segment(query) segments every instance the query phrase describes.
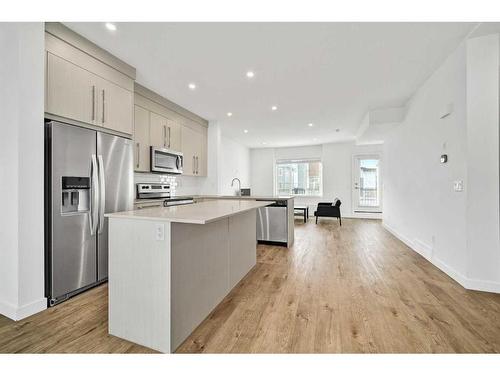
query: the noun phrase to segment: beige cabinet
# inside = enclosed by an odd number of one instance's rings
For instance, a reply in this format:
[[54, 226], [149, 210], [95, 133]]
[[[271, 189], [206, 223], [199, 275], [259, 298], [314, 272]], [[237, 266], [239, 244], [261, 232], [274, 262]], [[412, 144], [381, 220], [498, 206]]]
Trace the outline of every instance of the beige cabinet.
[[45, 112], [89, 124], [103, 127], [127, 134], [133, 134], [133, 93], [126, 89], [107, 80], [60, 57], [47, 52], [46, 107]]
[[167, 123], [168, 138], [167, 139], [167, 148], [177, 151], [181, 151], [181, 125], [176, 122], [172, 120], [168, 120]]
[[134, 108], [134, 167], [135, 171], [150, 172], [150, 114], [148, 110], [136, 105]]
[[[140, 85], [136, 83], [135, 88], [134, 102], [136, 107], [135, 122], [135, 132], [139, 132], [146, 126], [138, 126], [137, 121], [148, 122], [149, 134], [134, 134], [134, 139], [148, 139], [148, 145], [180, 152], [184, 154], [183, 174], [191, 176], [207, 176], [207, 122], [201, 118]], [[140, 171], [151, 168], [149, 165], [138, 164], [136, 159], [136, 170]], [[135, 146], [140, 148], [136, 151], [137, 155], [141, 146]]]
[[182, 126], [181, 130], [182, 150], [184, 157], [184, 166], [183, 173], [187, 175], [198, 176], [206, 176], [207, 171], [206, 162], [207, 159], [206, 154], [206, 146], [207, 140], [206, 133], [204, 133], [203, 129], [195, 130], [187, 126]]
[[150, 112], [150, 144], [153, 146], [163, 148], [167, 148], [167, 118], [158, 114], [154, 112]]
[[120, 132], [128, 134], [133, 134], [133, 93], [113, 83], [103, 79], [102, 78], [98, 86], [99, 90], [98, 103], [98, 125]]
[[72, 119], [95, 125], [97, 124], [97, 87], [100, 80], [99, 77], [80, 67], [48, 52], [47, 60], [46, 112]]
[[150, 112], [151, 122], [151, 144], [157, 147], [169, 149], [176, 151], [180, 151], [181, 147], [181, 132], [180, 125], [174, 121], [167, 118], [154, 112]]

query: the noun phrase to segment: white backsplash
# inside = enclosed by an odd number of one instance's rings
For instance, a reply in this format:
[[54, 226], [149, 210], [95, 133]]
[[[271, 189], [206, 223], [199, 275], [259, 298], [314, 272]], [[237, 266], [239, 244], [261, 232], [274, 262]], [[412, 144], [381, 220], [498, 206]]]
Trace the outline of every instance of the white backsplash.
[[171, 188], [171, 195], [173, 196], [196, 195], [200, 194], [200, 187], [204, 180], [204, 177], [182, 176], [168, 175], [145, 173], [134, 173], [134, 183], [169, 183]]

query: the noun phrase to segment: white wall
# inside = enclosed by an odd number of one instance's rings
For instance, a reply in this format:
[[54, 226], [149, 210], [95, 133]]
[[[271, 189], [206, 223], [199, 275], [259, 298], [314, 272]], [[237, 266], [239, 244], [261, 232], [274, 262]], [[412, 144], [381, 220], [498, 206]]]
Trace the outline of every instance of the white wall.
[[[453, 191], [453, 180], [466, 180], [466, 83], [465, 79], [466, 59], [465, 43], [459, 47], [429, 79], [423, 84], [410, 101], [406, 117], [402, 124], [385, 140], [384, 151], [386, 161], [384, 179], [384, 206], [383, 217], [385, 225], [402, 236], [423, 255], [445, 265], [460, 274], [465, 274], [466, 234], [466, 221], [465, 212], [466, 194]], [[450, 116], [440, 120], [440, 112], [449, 103], [453, 103], [454, 111]], [[440, 164], [440, 154], [448, 154], [448, 163]]]
[[239, 178], [241, 182], [241, 187], [246, 188], [250, 187], [250, 150], [245, 146], [224, 136], [221, 137], [220, 160], [219, 176], [220, 174], [218, 194], [227, 195], [235, 195], [238, 189], [238, 185], [235, 181], [234, 187], [231, 187], [231, 182], [233, 178]]
[[[499, 87], [500, 47], [498, 34], [464, 41], [419, 89], [409, 102], [407, 115], [402, 125], [392, 132], [384, 145], [385, 166], [384, 203], [383, 217], [385, 226], [411, 247], [467, 288], [500, 292], [499, 195]], [[443, 119], [439, 118], [442, 111], [449, 103], [453, 104], [453, 113]], [[453, 182], [457, 180], [464, 180], [464, 192], [454, 192]], [[448, 154], [448, 164], [439, 164], [440, 154]]]
[[500, 64], [500, 38], [498, 34], [469, 39], [467, 45], [467, 166], [468, 179], [467, 194], [467, 206], [466, 211], [468, 223], [467, 228], [467, 278], [474, 281], [481, 290], [494, 290], [500, 293], [500, 245], [499, 194], [500, 190], [499, 179], [499, 132], [500, 78], [499, 74]]
[[333, 201], [336, 197], [342, 201], [341, 212], [344, 217], [355, 217], [352, 206], [352, 164], [353, 156], [359, 154], [377, 153], [382, 155], [382, 145], [357, 146], [352, 141], [347, 143], [333, 143], [311, 146], [280, 148], [260, 148], [251, 150], [251, 167], [252, 195], [275, 195], [274, 188], [275, 160], [283, 159], [318, 158], [322, 160], [323, 180], [323, 197], [298, 197], [294, 200], [296, 205], [310, 205], [310, 215], [319, 201]]
[[0, 91], [1, 115], [3, 126], [0, 141], [0, 194], [4, 199], [0, 221], [0, 313], [17, 320], [46, 308], [46, 300], [44, 296], [44, 277], [43, 180], [44, 176], [43, 161], [44, 65], [44, 28], [42, 23], [0, 24], [0, 31], [2, 58], [0, 62]]
[[275, 159], [274, 152], [274, 148], [266, 148], [262, 149], [250, 149], [250, 173], [252, 185], [251, 186], [251, 194], [258, 196], [270, 196], [274, 195], [274, 163]]

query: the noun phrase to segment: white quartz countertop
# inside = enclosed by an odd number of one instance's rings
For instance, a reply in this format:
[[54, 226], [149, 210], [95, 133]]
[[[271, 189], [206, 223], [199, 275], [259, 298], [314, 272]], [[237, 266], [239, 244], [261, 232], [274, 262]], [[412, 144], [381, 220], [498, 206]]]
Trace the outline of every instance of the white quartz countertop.
[[205, 224], [254, 209], [269, 205], [270, 201], [259, 201], [248, 199], [241, 200], [219, 199], [215, 199], [198, 203], [169, 207], [153, 207], [136, 210], [105, 214], [106, 217], [116, 219], [132, 219], [161, 221], [196, 224]]
[[[292, 196], [253, 196], [219, 195], [180, 195], [178, 196], [173, 196], [170, 198], [177, 199], [187, 198], [200, 199], [221, 199], [242, 200], [255, 200], [276, 201], [291, 200], [295, 198]], [[139, 199], [135, 199], [134, 202], [136, 204], [158, 203], [159, 205], [164, 200], [169, 198], [141, 198]]]

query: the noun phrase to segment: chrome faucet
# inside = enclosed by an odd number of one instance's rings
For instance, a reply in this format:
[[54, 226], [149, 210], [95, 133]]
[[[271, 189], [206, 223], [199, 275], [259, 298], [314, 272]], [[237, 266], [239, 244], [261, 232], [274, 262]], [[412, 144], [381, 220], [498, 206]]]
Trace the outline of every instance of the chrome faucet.
[[238, 187], [237, 196], [241, 196], [241, 182], [239, 178], [233, 178], [232, 182], [231, 183], [231, 187], [233, 187], [235, 181], [238, 181]]

